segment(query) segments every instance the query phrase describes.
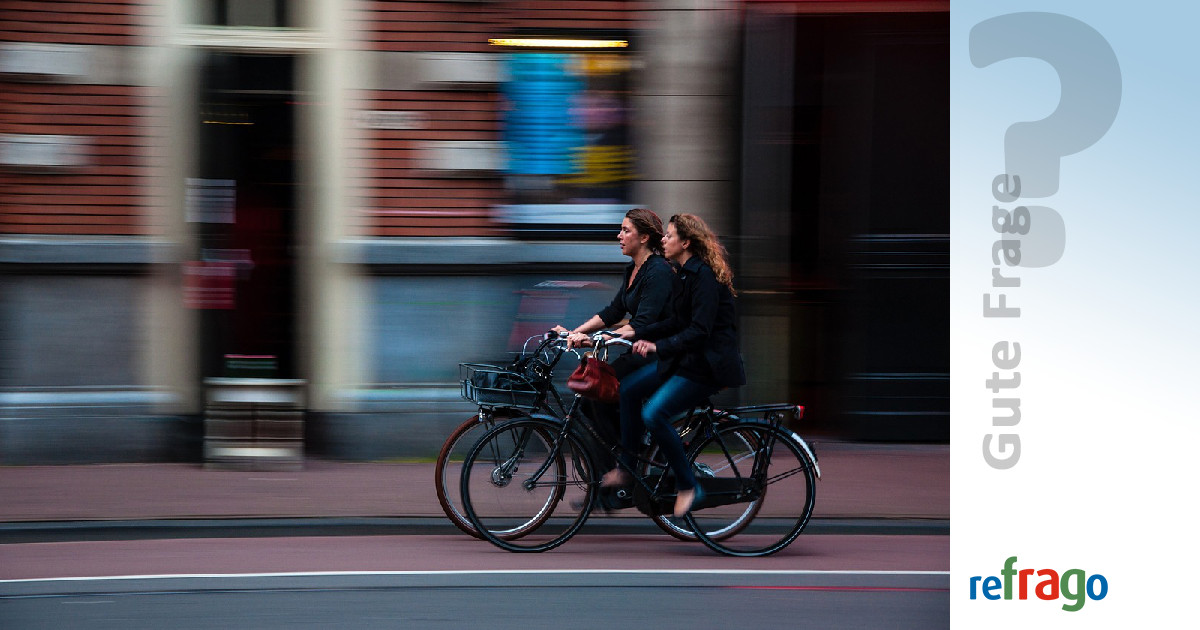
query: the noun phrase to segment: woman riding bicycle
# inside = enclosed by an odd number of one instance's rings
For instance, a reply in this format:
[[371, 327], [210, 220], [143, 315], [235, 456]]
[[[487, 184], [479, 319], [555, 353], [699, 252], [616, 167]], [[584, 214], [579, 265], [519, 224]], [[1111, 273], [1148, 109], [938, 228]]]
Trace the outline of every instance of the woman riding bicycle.
[[[691, 213], [672, 216], [662, 241], [665, 257], [678, 267], [678, 282], [671, 299], [671, 316], [664, 320], [643, 325], [633, 324], [622, 336], [635, 341], [633, 352], [640, 356], [657, 355], [657, 361], [639, 368], [623, 378], [620, 385], [621, 441], [626, 453], [637, 452], [638, 443], [645, 429], [651, 432], [675, 474], [677, 495], [673, 514], [681, 518], [702, 494], [687, 460], [681, 440], [670, 424], [671, 417], [697, 405], [724, 387], [739, 387], [746, 382], [737, 338], [732, 275], [725, 249], [703, 220]], [[616, 467], [603, 477], [602, 487], [626, 486], [630, 481], [629, 472]], [[632, 468], [634, 461], [623, 461]]]
[[[664, 319], [670, 313], [667, 304], [676, 278], [671, 266], [662, 255], [662, 221], [653, 211], [637, 207], [627, 212], [621, 226], [618, 237], [622, 253], [632, 258], [625, 270], [624, 279], [611, 303], [584, 323], [570, 331], [558, 325], [554, 330], [569, 332], [568, 341], [571, 348], [590, 345], [589, 334], [615, 324], [629, 314], [629, 322], [616, 332], [628, 332]], [[618, 419], [618, 410], [615, 404], [593, 402], [588, 412], [603, 436], [615, 442]], [[611, 363], [619, 380], [650, 360], [628, 352]]]

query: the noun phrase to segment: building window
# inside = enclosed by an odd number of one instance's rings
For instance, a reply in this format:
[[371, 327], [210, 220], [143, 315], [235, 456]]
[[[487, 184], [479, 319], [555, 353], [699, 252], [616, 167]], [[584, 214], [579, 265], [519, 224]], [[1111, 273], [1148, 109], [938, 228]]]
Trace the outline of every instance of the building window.
[[197, 23], [204, 25], [250, 27], [294, 27], [294, 11], [289, 0], [199, 0], [198, 7]]

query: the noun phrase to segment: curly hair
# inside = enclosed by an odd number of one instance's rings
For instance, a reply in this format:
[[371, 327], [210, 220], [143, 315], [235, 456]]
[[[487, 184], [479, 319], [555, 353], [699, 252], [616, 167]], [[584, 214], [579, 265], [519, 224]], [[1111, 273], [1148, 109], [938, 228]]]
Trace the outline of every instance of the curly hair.
[[728, 253], [715, 234], [701, 218], [692, 214], [676, 214], [670, 218], [669, 223], [674, 224], [679, 238], [690, 241], [689, 247], [693, 256], [697, 256], [712, 268], [718, 281], [727, 287], [732, 295], [736, 296], [736, 291], [733, 286], [733, 273], [728, 261]]
[[638, 234], [649, 236], [647, 246], [653, 253], [662, 254], [663, 223], [658, 215], [652, 211], [644, 208], [635, 208], [628, 211], [624, 217], [630, 220]]

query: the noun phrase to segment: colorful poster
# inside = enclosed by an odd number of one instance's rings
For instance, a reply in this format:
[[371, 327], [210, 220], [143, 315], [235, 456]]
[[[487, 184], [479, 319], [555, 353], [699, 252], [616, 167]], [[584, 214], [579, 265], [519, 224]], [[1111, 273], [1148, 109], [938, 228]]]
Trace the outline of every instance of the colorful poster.
[[504, 137], [507, 149], [506, 184], [512, 204], [503, 209], [507, 221], [512, 224], [594, 226], [608, 229], [618, 224], [630, 205], [632, 181], [635, 177], [633, 150], [629, 139], [630, 108], [629, 73], [632, 66], [629, 54], [608, 52], [529, 51], [509, 53], [506, 62]]

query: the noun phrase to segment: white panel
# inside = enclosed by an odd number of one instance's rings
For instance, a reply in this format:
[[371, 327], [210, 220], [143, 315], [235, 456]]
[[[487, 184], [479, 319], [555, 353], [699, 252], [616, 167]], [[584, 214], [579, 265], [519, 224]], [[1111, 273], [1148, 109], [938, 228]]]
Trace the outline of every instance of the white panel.
[[487, 88], [497, 83], [500, 76], [500, 64], [498, 55], [487, 53], [457, 53], [441, 52], [439, 53], [423, 53], [420, 58], [419, 73], [421, 83], [425, 86], [445, 89], [450, 88]]
[[497, 212], [506, 223], [543, 225], [548, 224], [596, 225], [606, 225], [619, 226], [626, 212], [638, 206], [630, 204], [516, 204], [497, 206]]
[[93, 56], [92, 47], [86, 46], [11, 42], [0, 45], [0, 74], [18, 75], [26, 79], [59, 80], [79, 79], [87, 76], [91, 68], [90, 60]]
[[85, 140], [78, 136], [52, 135], [0, 135], [0, 166], [33, 170], [79, 167], [86, 163], [85, 148]]
[[366, 110], [357, 112], [356, 121], [360, 128], [380, 130], [417, 130], [426, 128], [428, 123], [428, 116], [425, 112], [404, 110]]
[[504, 143], [497, 141], [428, 141], [422, 144], [420, 162], [423, 169], [463, 175], [476, 174], [489, 175], [504, 168]]

